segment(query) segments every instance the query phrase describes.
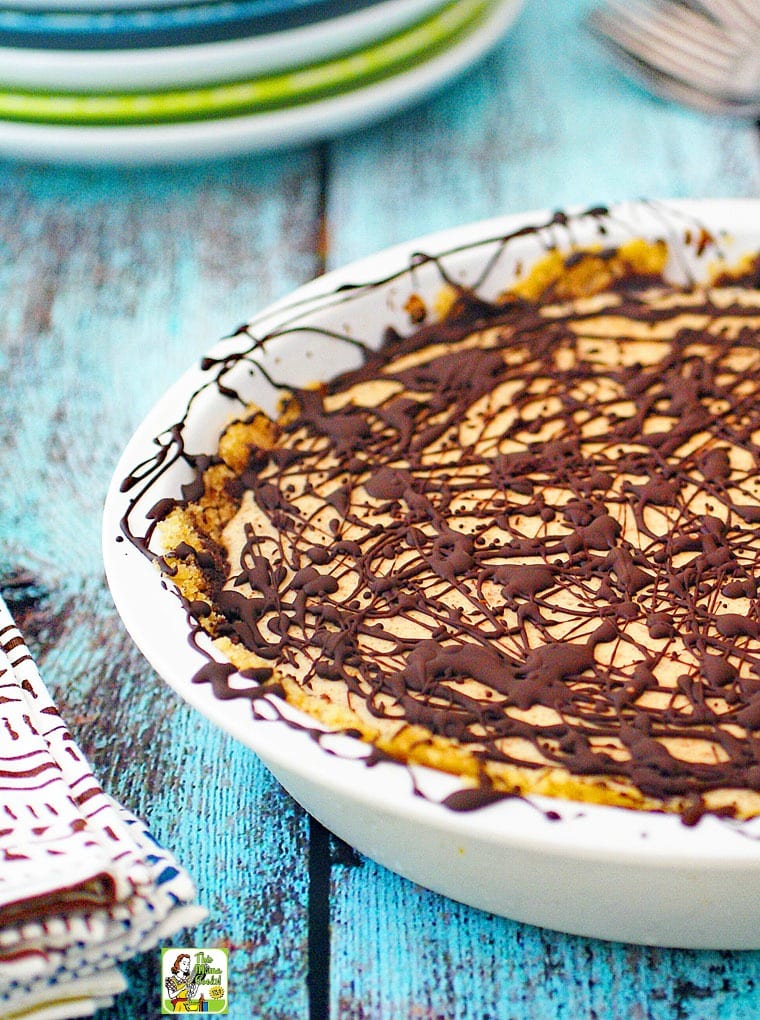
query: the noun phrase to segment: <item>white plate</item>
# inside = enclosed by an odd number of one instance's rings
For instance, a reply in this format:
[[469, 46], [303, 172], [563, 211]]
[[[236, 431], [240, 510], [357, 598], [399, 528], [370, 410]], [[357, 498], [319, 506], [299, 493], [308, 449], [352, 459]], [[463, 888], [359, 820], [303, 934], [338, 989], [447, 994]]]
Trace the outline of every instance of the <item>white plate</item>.
[[[227, 0], [13, 0], [12, 5], [14, 9], [27, 10], [33, 12], [57, 12], [79, 11], [85, 14], [97, 14], [117, 10], [160, 10], [177, 6], [200, 6], [206, 3], [223, 5]], [[250, 0], [252, 11], [259, 17], [265, 17], [278, 21], [305, 10], [305, 16], [311, 17], [316, 10], [329, 16], [329, 7], [336, 7], [328, 0]], [[342, 0], [337, 0], [337, 6], [343, 6]]]
[[248, 36], [273, 34], [337, 19], [361, 8], [382, 4], [383, 0], [328, 0], [315, 4], [296, 4], [277, 16], [267, 12], [259, 0], [212, 0], [212, 2], [190, 3], [154, 8], [79, 10], [35, 10], [0, 7], [0, 47], [54, 50], [138, 49], [143, 47], [174, 46], [234, 39]]
[[[459, 785], [456, 779], [419, 767], [413, 773], [425, 797], [415, 794], [408, 769], [388, 762], [369, 768], [357, 759], [367, 748], [350, 738], [330, 738], [332, 755], [306, 733], [278, 719], [270, 704], [311, 728], [314, 722], [276, 701], [259, 703], [266, 719], [254, 720], [245, 701], [218, 701], [207, 683], [192, 682], [205, 657], [189, 642], [190, 627], [176, 595], [164, 584], [153, 564], [122, 535], [121, 521], [129, 509], [129, 524], [141, 534], [149, 529], [148, 510], [164, 495], [175, 495], [191, 474], [175, 455], [172, 427], [189, 411], [183, 434], [189, 453], [210, 452], [235, 405], [215, 385], [216, 366], [192, 368], [154, 408], [129, 444], [117, 468], [105, 507], [103, 546], [106, 569], [115, 603], [129, 632], [160, 675], [205, 716], [255, 751], [298, 801], [330, 829], [376, 861], [423, 885], [486, 911], [569, 932], [615, 940], [694, 948], [759, 948], [760, 820], [742, 824], [706, 817], [692, 828], [673, 816], [538, 798], [502, 801], [475, 812], [457, 813], [440, 805], [440, 799]], [[549, 213], [534, 213], [475, 224], [404, 244], [316, 280], [255, 318], [248, 329], [255, 338], [287, 325], [304, 328], [268, 348], [261, 359], [278, 378], [304, 385], [325, 365], [334, 373], [348, 366], [333, 343], [308, 328], [339, 329], [378, 345], [386, 325], [409, 326], [403, 304], [411, 292], [432, 298], [443, 279], [437, 263], [414, 258], [419, 252], [437, 256], [447, 275], [494, 297], [519, 264], [530, 265], [551, 238], [564, 245], [600, 242], [599, 216], [573, 216], [569, 229], [558, 224], [503, 245], [502, 238], [525, 226], [549, 222]], [[677, 250], [676, 267], [688, 264], [697, 274], [714, 255], [685, 248], [686, 231], [699, 223], [718, 236], [725, 230], [724, 251], [730, 259], [760, 245], [760, 201], [627, 203], [605, 218], [604, 245], [615, 245], [631, 236], [668, 237]], [[261, 375], [241, 360], [224, 380], [270, 411], [276, 397]], [[250, 337], [235, 335], [221, 342], [209, 355], [232, 359], [250, 347]], [[167, 454], [164, 471], [150, 471], [161, 451]], [[140, 479], [123, 491], [122, 481], [134, 474]], [[692, 245], [698, 245], [700, 230], [691, 228]]]
[[154, 91], [128, 92], [33, 93], [0, 90], [0, 118], [27, 122], [84, 126], [134, 126], [138, 124], [173, 123], [254, 114], [294, 107], [300, 104], [355, 91], [369, 84], [380, 82], [429, 60], [432, 55], [450, 48], [480, 25], [490, 12], [490, 0], [457, 0], [388, 38], [383, 38], [361, 49], [310, 65], [244, 81], [220, 82], [200, 87]]
[[386, 0], [341, 16], [293, 29], [211, 43], [138, 49], [76, 50], [32, 49], [0, 46], [0, 86], [59, 91], [114, 89], [119, 92], [144, 88], [152, 90], [233, 80], [314, 63], [340, 53], [358, 49], [401, 30], [446, 4], [447, 0]]
[[468, 68], [498, 42], [518, 14], [524, 0], [502, 0], [485, 19], [446, 50], [438, 52], [411, 70], [341, 95], [263, 113], [217, 119], [156, 125], [105, 127], [86, 127], [27, 123], [19, 121], [0, 121], [0, 155], [48, 162], [68, 161], [82, 164], [172, 162], [237, 154], [251, 151], [296, 146], [352, 130], [424, 98]]

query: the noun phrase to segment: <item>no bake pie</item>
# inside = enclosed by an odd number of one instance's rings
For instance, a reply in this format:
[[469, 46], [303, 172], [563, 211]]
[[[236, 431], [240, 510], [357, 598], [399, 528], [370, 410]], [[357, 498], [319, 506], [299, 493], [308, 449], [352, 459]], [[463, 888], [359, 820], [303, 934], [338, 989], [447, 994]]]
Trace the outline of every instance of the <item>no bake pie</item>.
[[434, 309], [412, 296], [408, 331], [388, 330], [380, 351], [365, 350], [361, 366], [322, 383], [283, 392], [278, 416], [251, 407], [224, 430], [217, 454], [199, 465], [195, 484], [161, 510], [162, 564], [194, 616], [231, 663], [327, 726], [359, 735], [385, 755], [462, 775], [474, 790], [550, 796], [698, 816], [705, 811], [748, 817], [760, 814], [760, 302], [756, 260], [697, 285], [673, 285], [664, 276], [668, 245], [636, 240], [610, 250], [550, 251], [492, 302], [448, 284]]

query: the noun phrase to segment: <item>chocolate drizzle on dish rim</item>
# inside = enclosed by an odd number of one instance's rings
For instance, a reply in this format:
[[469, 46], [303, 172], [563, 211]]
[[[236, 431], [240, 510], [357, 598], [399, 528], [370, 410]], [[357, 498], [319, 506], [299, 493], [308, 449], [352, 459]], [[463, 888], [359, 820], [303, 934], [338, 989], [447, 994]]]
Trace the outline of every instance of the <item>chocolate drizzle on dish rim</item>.
[[[203, 361], [210, 380], [194, 394], [184, 419], [156, 440], [157, 454], [130, 474], [121, 487], [131, 496], [122, 531], [175, 582], [187, 606], [194, 640], [208, 631], [227, 661], [211, 658], [194, 679], [211, 683], [217, 698], [249, 697], [256, 717], [269, 718], [277, 694], [327, 727], [368, 741], [370, 764], [384, 758], [426, 765], [464, 777], [466, 787], [446, 800], [451, 809], [468, 810], [507, 796], [534, 794], [679, 814], [689, 823], [708, 813], [745, 819], [760, 814], [760, 286], [757, 256], [712, 276], [709, 285], [667, 282], [678, 250], [719, 261], [719, 239], [667, 209], [650, 208], [663, 221], [658, 240], [605, 243], [615, 214], [599, 208], [482, 243], [477, 278], [464, 284], [449, 267], [464, 250], [417, 258], [404, 272], [373, 284], [339, 289], [307, 330], [297, 304], [282, 314], [279, 329], [257, 338], [255, 322], [229, 338], [234, 349]], [[320, 385], [279, 382], [276, 345], [303, 332], [354, 351], [354, 366]], [[333, 325], [361, 292], [404, 285], [409, 328], [387, 327], [378, 348]], [[188, 418], [206, 390], [242, 410], [223, 430], [217, 451], [195, 454], [188, 447]], [[281, 401], [278, 414], [245, 407], [240, 372], [262, 376]], [[189, 469], [181, 490], [143, 510], [153, 490], [177, 461]], [[504, 277], [504, 258], [527, 237], [536, 242], [535, 259]], [[592, 222], [599, 243], [576, 246], [573, 228]], [[420, 296], [414, 273], [433, 268], [439, 285]]]

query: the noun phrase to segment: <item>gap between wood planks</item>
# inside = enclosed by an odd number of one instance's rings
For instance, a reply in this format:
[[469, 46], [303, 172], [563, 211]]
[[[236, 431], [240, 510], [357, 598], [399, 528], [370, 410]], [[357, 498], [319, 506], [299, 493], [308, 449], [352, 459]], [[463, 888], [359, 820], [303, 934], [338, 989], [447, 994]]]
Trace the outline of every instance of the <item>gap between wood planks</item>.
[[309, 1020], [329, 1020], [330, 967], [330, 891], [331, 869], [330, 836], [327, 830], [310, 815], [309, 820], [308, 965], [307, 983], [309, 1014]]
[[[331, 944], [330, 901], [332, 867], [336, 865], [347, 867], [361, 866], [361, 857], [353, 848], [329, 832], [313, 817], [309, 815], [308, 918], [308, 960], [307, 987], [309, 1020], [330, 1020], [330, 978]], [[318, 274], [326, 273], [330, 238], [327, 220], [327, 202], [329, 182], [329, 143], [323, 143], [318, 150], [319, 197], [317, 213], [318, 217], [315, 241], [316, 269]]]
[[[329, 1020], [330, 1010], [330, 964], [331, 948], [330, 925], [330, 891], [331, 869], [330, 834], [314, 817], [309, 816], [308, 917], [308, 965], [307, 978], [308, 1012], [309, 1020]], [[327, 195], [329, 172], [328, 144], [319, 145], [318, 155], [319, 191], [317, 231], [315, 239], [318, 273], [324, 273], [326, 269], [329, 234], [327, 227]]]

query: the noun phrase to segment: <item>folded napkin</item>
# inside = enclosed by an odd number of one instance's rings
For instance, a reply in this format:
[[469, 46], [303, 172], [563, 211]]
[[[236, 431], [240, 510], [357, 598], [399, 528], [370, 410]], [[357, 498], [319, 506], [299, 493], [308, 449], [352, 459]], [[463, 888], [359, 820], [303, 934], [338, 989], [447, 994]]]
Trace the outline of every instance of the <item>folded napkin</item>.
[[35, 664], [4, 602], [0, 599], [0, 1016], [5, 1019], [60, 1020], [89, 1015], [111, 1002], [126, 986], [117, 964], [154, 946], [161, 940], [202, 920], [207, 911], [194, 904], [195, 886], [170, 853], [156, 844], [143, 823], [105, 794], [61, 718], [42, 681]]

